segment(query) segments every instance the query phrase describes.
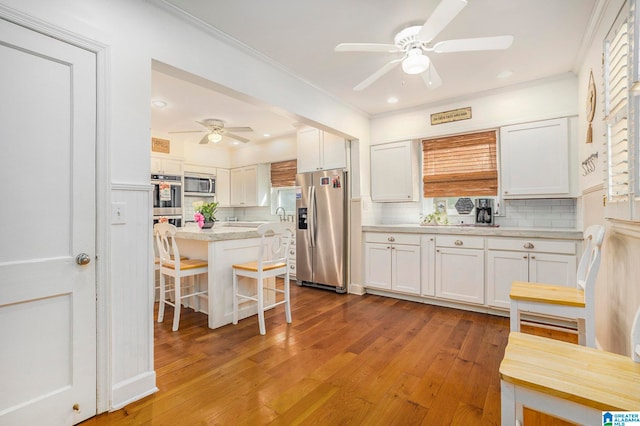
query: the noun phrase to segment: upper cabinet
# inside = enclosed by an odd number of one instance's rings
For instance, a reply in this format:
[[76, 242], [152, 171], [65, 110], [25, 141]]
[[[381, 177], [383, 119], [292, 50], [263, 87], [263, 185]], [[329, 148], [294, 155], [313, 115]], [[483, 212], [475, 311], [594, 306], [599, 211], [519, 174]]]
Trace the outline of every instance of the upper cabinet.
[[346, 153], [346, 143], [345, 139], [335, 135], [313, 128], [309, 128], [299, 131], [297, 137], [297, 167], [299, 173], [321, 170], [343, 168], [347, 168]]
[[151, 173], [167, 174], [176, 175], [183, 175], [183, 161], [171, 158], [152, 155], [151, 158]]
[[506, 199], [511, 198], [558, 198], [575, 196], [576, 179], [572, 160], [574, 149], [571, 142], [571, 137], [576, 134], [573, 125], [575, 121], [567, 118], [561, 118], [503, 127], [500, 130], [502, 196]]
[[216, 170], [216, 200], [219, 204], [219, 207], [231, 207], [230, 196], [230, 169], [218, 168]]
[[418, 150], [416, 146], [418, 142], [410, 141], [403, 141], [372, 146], [371, 151], [371, 196], [373, 202], [392, 202], [415, 201], [419, 200], [419, 190], [420, 186]]
[[269, 206], [270, 184], [270, 171], [269, 164], [259, 164], [250, 166], [235, 168], [230, 170], [230, 203], [232, 207]]

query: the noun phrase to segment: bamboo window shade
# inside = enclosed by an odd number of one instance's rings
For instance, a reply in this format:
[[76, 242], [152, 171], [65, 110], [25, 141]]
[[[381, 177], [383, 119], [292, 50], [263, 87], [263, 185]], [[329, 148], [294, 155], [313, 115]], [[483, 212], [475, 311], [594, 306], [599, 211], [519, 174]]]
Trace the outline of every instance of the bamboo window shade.
[[452, 197], [466, 195], [497, 195], [498, 185], [496, 146], [496, 130], [432, 139], [422, 141], [423, 147], [423, 191], [425, 197]]
[[288, 187], [296, 185], [297, 161], [296, 159], [286, 161], [271, 163], [271, 187]]

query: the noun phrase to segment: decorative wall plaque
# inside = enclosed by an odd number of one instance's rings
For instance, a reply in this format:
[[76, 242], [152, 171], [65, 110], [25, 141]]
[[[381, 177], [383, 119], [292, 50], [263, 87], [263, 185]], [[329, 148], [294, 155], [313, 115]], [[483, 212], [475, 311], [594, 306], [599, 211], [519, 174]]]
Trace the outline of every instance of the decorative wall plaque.
[[154, 152], [169, 154], [170, 152], [170, 141], [168, 140], [156, 138], [152, 138], [151, 150]]
[[472, 117], [472, 112], [471, 107], [466, 107], [464, 108], [459, 108], [459, 109], [442, 112], [431, 114], [431, 125], [435, 125], [440, 124], [462, 120], [471, 119]]

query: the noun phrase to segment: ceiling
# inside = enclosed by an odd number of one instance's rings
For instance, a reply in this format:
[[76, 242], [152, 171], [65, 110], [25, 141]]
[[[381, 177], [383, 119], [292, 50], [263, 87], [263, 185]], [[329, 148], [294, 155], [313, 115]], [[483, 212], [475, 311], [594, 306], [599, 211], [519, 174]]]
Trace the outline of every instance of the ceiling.
[[[362, 42], [392, 44], [394, 35], [400, 30], [410, 25], [422, 25], [441, 0], [327, 0], [314, 2], [295, 0], [245, 0], [240, 3], [232, 1], [162, 0], [207, 23], [287, 69], [293, 74], [350, 105], [371, 115], [433, 103], [525, 82], [577, 71], [584, 53], [595, 12], [603, 0], [468, 0], [468, 5], [435, 37], [434, 42], [452, 39], [513, 35], [515, 40], [508, 50], [428, 54], [443, 81], [442, 87], [428, 90], [420, 76], [404, 74], [401, 67], [397, 67], [362, 91], [354, 91], [353, 87], [400, 54], [378, 53], [334, 52], [334, 47], [341, 42]], [[295, 132], [296, 122], [263, 106], [255, 106], [220, 93], [214, 88], [205, 89], [197, 82], [189, 82], [180, 77], [154, 71], [152, 97], [165, 99], [172, 108], [152, 109], [152, 131], [204, 130], [193, 121], [219, 117], [230, 126], [251, 126], [256, 132], [241, 135], [254, 141]], [[398, 98], [398, 103], [390, 104], [386, 100], [392, 96]], [[512, 75], [499, 79], [498, 74], [507, 71]], [[193, 141], [199, 141], [203, 134], [194, 134]]]

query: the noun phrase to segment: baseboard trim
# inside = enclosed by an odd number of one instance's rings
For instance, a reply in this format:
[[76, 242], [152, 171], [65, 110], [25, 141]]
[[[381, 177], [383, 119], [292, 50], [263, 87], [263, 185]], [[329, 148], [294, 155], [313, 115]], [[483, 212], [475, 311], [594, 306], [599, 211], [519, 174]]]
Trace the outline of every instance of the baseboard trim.
[[159, 390], [156, 386], [156, 375], [154, 371], [144, 373], [114, 385], [112, 392], [112, 398], [110, 411], [114, 411], [122, 408], [129, 404], [152, 394]]
[[350, 283], [348, 289], [348, 293], [351, 294], [360, 295], [364, 295], [366, 292], [364, 287], [360, 284]]

